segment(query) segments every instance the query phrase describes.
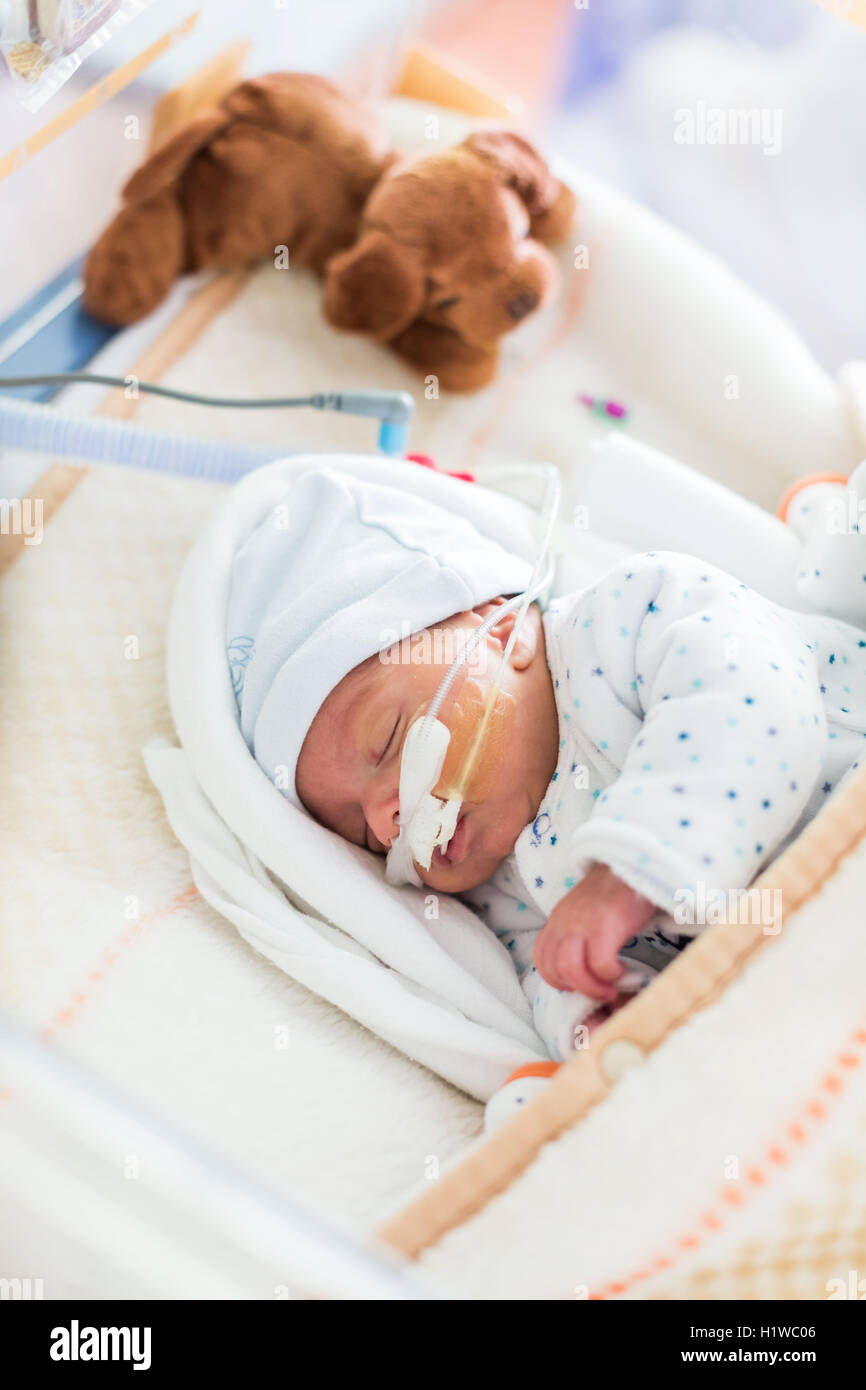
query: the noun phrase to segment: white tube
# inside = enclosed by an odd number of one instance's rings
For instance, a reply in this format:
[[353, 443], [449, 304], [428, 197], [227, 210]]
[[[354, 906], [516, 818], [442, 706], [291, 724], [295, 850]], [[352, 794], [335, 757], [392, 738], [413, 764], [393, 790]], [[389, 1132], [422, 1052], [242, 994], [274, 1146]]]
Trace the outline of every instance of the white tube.
[[437, 717], [459, 673], [482, 640], [503, 616], [517, 607], [518, 614], [491, 685], [480, 724], [457, 775], [457, 787], [470, 775], [488, 722], [490, 712], [530, 604], [550, 584], [554, 568], [549, 553], [562, 492], [558, 471], [551, 465], [529, 465], [498, 470], [492, 477], [544, 475], [547, 486], [541, 509], [542, 540], [527, 589], [496, 608], [470, 636], [442, 680], [430, 705], [411, 741], [407, 733], [401, 756], [398, 821], [400, 829], [386, 857], [386, 881], [396, 884], [407, 882], [422, 886], [414, 866], [417, 861], [429, 869], [434, 847], [447, 848], [456, 828], [462, 800], [455, 796], [446, 801], [431, 795], [441, 773], [451, 734]]

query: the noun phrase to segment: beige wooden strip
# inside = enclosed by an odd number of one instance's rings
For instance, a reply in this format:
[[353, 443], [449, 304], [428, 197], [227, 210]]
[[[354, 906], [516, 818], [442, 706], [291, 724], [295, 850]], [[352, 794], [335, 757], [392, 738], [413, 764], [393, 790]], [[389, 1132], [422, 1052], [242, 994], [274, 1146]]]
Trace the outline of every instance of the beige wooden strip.
[[[610, 1092], [610, 1084], [602, 1072], [600, 1060], [608, 1043], [625, 1038], [646, 1054], [695, 1011], [714, 1000], [757, 952], [779, 938], [765, 933], [762, 924], [735, 926], [721, 923], [708, 929], [648, 987], [593, 1034], [593, 1048], [578, 1053], [556, 1073], [541, 1095], [417, 1199], [398, 1212], [379, 1230], [379, 1238], [409, 1258], [414, 1258], [476, 1214], [532, 1164], [541, 1148], [571, 1127]], [[851, 783], [834, 797], [798, 838], [752, 885], [757, 889], [781, 889], [785, 920], [789, 920], [831, 877], [841, 861], [866, 838], [866, 766]]]
[[161, 96], [154, 110], [149, 146], [151, 152], [198, 114], [218, 104], [224, 95], [240, 81], [251, 41], [243, 39], [228, 46], [177, 87]]
[[243, 268], [215, 276], [193, 295], [163, 331], [146, 349], [125, 375], [131, 384], [123, 390], [118, 389], [107, 394], [94, 413], [99, 416], [128, 421], [136, 415], [141, 397], [135, 393], [135, 380], [157, 382], [186, 353], [208, 326], [235, 298], [249, 281], [252, 271]]
[[[62, 463], [52, 464], [40, 477], [26, 500], [18, 499], [19, 509], [10, 508], [13, 499], [1, 499], [0, 528], [0, 577], [8, 570], [24, 549], [35, 548], [41, 541], [41, 530], [88, 472], [88, 468]], [[28, 519], [28, 534], [19, 526], [10, 530], [10, 518], [23, 513]]]
[[195, 26], [200, 13], [196, 10], [180, 24], [171, 29], [137, 56], [103, 78], [60, 113], [0, 159], [0, 181], [59, 136], [126, 87], [160, 56], [181, 39], [189, 34]]
[[861, 30], [866, 31], [866, 0], [812, 0], [823, 9], [845, 20]]
[[392, 90], [394, 95], [428, 102], [435, 106], [457, 110], [473, 116], [497, 118], [513, 121], [521, 112], [523, 105], [521, 100], [500, 90], [492, 90], [491, 85], [471, 69], [427, 47], [418, 46], [409, 49], [406, 54], [403, 67]]

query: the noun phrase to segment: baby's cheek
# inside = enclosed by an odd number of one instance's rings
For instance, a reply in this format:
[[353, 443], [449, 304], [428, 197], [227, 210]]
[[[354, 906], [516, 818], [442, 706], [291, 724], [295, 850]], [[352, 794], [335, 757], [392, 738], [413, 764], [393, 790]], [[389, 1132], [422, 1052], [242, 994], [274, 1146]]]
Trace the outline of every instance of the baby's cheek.
[[[481, 802], [492, 791], [507, 752], [514, 725], [516, 705], [513, 695], [498, 690], [474, 765], [463, 793], [463, 800]], [[487, 693], [471, 680], [466, 680], [457, 699], [444, 716], [451, 735], [440, 779], [434, 790], [435, 795], [445, 798], [457, 793], [457, 780], [464, 760], [471, 747], [482, 718]]]

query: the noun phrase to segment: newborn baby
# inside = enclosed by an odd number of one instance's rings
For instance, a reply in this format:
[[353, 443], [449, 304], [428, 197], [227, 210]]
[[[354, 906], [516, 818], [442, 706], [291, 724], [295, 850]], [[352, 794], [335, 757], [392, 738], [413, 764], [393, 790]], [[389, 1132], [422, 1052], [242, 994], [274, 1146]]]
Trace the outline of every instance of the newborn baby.
[[[431, 890], [464, 895], [509, 947], [534, 1011], [536, 1028], [554, 1058], [562, 1058], [632, 988], [667, 963], [702, 925], [682, 918], [689, 893], [744, 888], [800, 829], [859, 760], [866, 729], [866, 638], [838, 620], [785, 611], [724, 573], [687, 555], [654, 553], [630, 557], [584, 590], [529, 609], [501, 684], [509, 709], [508, 740], [482, 767], [483, 795], [469, 786], [454, 836], [418, 875]], [[397, 525], [388, 509], [374, 522], [362, 487], [349, 500], [334, 492], [322, 520], [338, 504], [346, 509], [339, 533], [326, 534], [317, 564], [342, 556], [351, 574], [352, 603], [339, 613], [345, 642], [373, 654], [343, 665], [339, 680], [320, 675], [318, 694], [291, 682], [291, 661], [280, 668], [293, 702], [264, 719], [277, 680], [267, 671], [262, 696], [249, 688], [248, 657], [278, 646], [273, 636], [234, 638], [233, 674], [243, 725], [258, 759], [280, 785], [276, 756], [292, 708], [294, 797], [316, 819], [347, 840], [384, 856], [398, 831], [401, 752], [408, 727], [428, 706], [454, 654], [432, 629], [463, 640], [503, 601], [499, 594], [427, 625], [426, 660], [402, 660], [391, 642], [354, 634], [368, 610], [385, 615], [400, 576], [389, 550], [397, 537], [411, 559], [399, 602], [422, 607], [437, 570], [413, 591], [418, 549], [442, 565], [442, 536], [429, 540], [431, 508], [417, 519], [426, 540]], [[465, 707], [481, 705], [516, 619], [509, 611], [491, 628], [458, 696]], [[387, 581], [374, 588], [365, 580], [371, 543], [388, 558]], [[469, 567], [486, 563], [480, 541], [465, 551], [450, 538], [449, 570], [458, 551]], [[327, 660], [329, 627], [313, 615], [309, 627]], [[366, 547], [351, 551], [352, 526], [360, 525]], [[466, 740], [454, 736], [449, 756], [457, 758]]]
[[[418, 876], [434, 890], [461, 892], [511, 945], [521, 974], [534, 967], [555, 991], [578, 992], [583, 998], [536, 1011], [536, 1025], [555, 1056], [569, 1050], [569, 1029], [597, 1021], [604, 1011], [586, 1012], [585, 999], [614, 1003], [627, 970], [619, 954], [660, 912], [675, 914], [683, 888], [745, 886], [814, 813], [857, 759], [866, 729], [866, 643], [856, 630], [834, 620], [809, 618], [782, 610], [723, 573], [685, 555], [649, 554], [630, 558], [584, 592], [552, 601], [544, 615], [533, 605], [513, 649], [503, 687], [515, 706], [507, 753], [488, 776], [484, 799], [464, 802], [454, 838]], [[297, 786], [302, 802], [318, 820], [353, 842], [384, 855], [398, 830], [400, 756], [407, 728], [434, 695], [448, 663], [401, 664], [377, 654], [349, 672], [326, 699], [313, 720], [298, 759]], [[516, 618], [508, 612], [486, 637], [487, 661], [466, 678], [487, 688]], [[450, 618], [441, 626], [469, 635], [501, 598]], [[657, 928], [645, 944], [673, 955], [699, 924], [688, 924], [682, 934]]]

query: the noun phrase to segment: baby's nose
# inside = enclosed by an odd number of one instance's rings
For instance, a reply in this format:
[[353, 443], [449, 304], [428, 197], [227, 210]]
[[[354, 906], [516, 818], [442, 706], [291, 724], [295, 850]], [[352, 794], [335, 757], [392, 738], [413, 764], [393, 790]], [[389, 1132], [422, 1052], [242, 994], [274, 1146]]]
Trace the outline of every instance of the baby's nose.
[[535, 292], [527, 291], [516, 295], [507, 305], [508, 316], [516, 322], [520, 320], [536, 308], [540, 299]]
[[399, 833], [398, 817], [399, 813], [399, 797], [395, 794], [383, 799], [372, 800], [365, 808], [365, 815], [368, 826], [374, 838], [387, 850]]

